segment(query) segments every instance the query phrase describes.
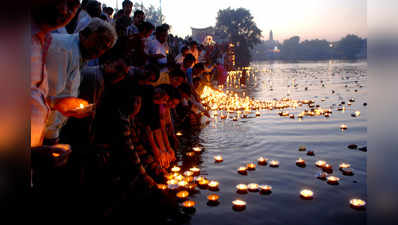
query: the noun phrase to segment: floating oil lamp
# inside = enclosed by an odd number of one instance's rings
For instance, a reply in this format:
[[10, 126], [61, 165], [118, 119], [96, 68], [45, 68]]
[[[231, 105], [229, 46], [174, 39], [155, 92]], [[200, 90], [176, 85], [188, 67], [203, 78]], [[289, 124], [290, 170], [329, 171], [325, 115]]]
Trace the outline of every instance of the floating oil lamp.
[[164, 191], [167, 190], [167, 185], [163, 184], [157, 184], [157, 188], [160, 190]]
[[191, 200], [186, 200], [188, 201], [184, 201], [182, 204], [182, 205], [184, 208], [184, 210], [189, 210], [189, 211], [193, 210], [195, 206], [195, 202]]
[[294, 114], [289, 114], [289, 116], [292, 120], [293, 119], [295, 118]]
[[340, 171], [342, 169], [350, 168], [352, 166], [350, 164], [346, 163], [345, 164], [344, 162], [340, 164], [339, 167]]
[[314, 151], [308, 151], [307, 154], [309, 156], [314, 156], [314, 154], [315, 156]]
[[237, 188], [237, 192], [240, 193], [247, 193], [248, 189], [248, 186], [245, 184], [239, 184], [235, 187]]
[[332, 173], [333, 171], [332, 166], [329, 164], [325, 164], [322, 168], [323, 171], [328, 173]]
[[189, 183], [194, 181], [194, 177], [192, 176], [187, 176], [184, 178], [184, 182], [185, 180], [188, 184]]
[[296, 165], [302, 167], [304, 167], [306, 165], [304, 160], [302, 158], [298, 158], [300, 159], [296, 160]]
[[167, 180], [171, 180], [174, 179], [174, 175], [172, 174], [169, 174], [165, 175], [165, 177]]
[[306, 200], [313, 199], [314, 194], [312, 190], [307, 189], [303, 189], [302, 191], [301, 189], [300, 196], [304, 199], [308, 199]]
[[247, 169], [250, 170], [255, 170], [256, 169], [256, 165], [254, 163], [251, 163], [247, 164]]
[[271, 160], [270, 163], [270, 167], [279, 167], [279, 161], [275, 160]]
[[259, 165], [266, 165], [267, 164], [267, 160], [269, 159], [262, 157], [260, 157], [260, 159], [259, 157], [257, 161]]
[[184, 176], [180, 174], [177, 173], [173, 175], [175, 180], [180, 181], [182, 181], [184, 178]]
[[204, 189], [208, 187], [209, 181], [208, 180], [204, 178], [205, 179], [203, 179], [198, 182], [199, 187]]
[[352, 176], [353, 174], [353, 173], [352, 169], [348, 168], [345, 168], [341, 169], [341, 170], [343, 174], [344, 175], [348, 176]]
[[355, 111], [353, 114], [354, 117], [359, 117], [360, 115], [360, 111]]
[[190, 177], [188, 176], [193, 176], [194, 173], [191, 171], [186, 171], [182, 174], [184, 174], [184, 176]]
[[318, 167], [322, 168], [327, 164], [326, 161], [322, 160], [317, 160], [319, 161], [316, 161], [315, 165]]
[[183, 180], [178, 182], [178, 186], [183, 188], [187, 186], [186, 185], [189, 183], [187, 181]]
[[189, 196], [189, 192], [184, 190], [185, 191], [181, 191], [176, 194], [176, 196], [179, 200], [183, 201], [184, 200]]
[[266, 194], [271, 193], [272, 189], [273, 188], [269, 185], [259, 185], [260, 191], [262, 193]]
[[238, 211], [243, 210], [246, 208], [246, 202], [242, 200], [238, 199], [237, 199], [233, 201], [232, 200], [233, 205], [233, 209]]
[[195, 154], [195, 152], [188, 152], [187, 151], [186, 156], [191, 157], [193, 157]]
[[178, 186], [177, 181], [173, 180], [173, 182], [167, 182], [167, 186], [170, 190], [174, 190], [178, 188]]
[[174, 166], [171, 170], [172, 172], [177, 173], [181, 170], [181, 168], [177, 166]]
[[360, 199], [353, 198], [355, 199], [351, 199], [350, 202], [350, 206], [356, 209], [364, 209], [366, 205], [366, 202], [364, 200]]
[[235, 118], [234, 116], [232, 120], [234, 121], [238, 121], [238, 117], [235, 116]]
[[209, 202], [210, 203], [214, 203], [212, 204], [218, 203], [219, 197], [217, 194], [210, 194], [212, 195], [208, 195], [207, 198]]
[[195, 176], [199, 175], [200, 171], [200, 169], [196, 167], [193, 167], [188, 170], [194, 173], [194, 177]]
[[174, 185], [178, 184], [178, 181], [174, 179], [171, 179], [167, 181], [167, 184], [170, 185]]
[[346, 130], [347, 129], [347, 125], [343, 124], [341, 125], [340, 126], [341, 131], [342, 130]]
[[333, 176], [328, 176], [327, 179], [327, 183], [335, 185], [338, 184], [338, 183], [340, 179], [340, 178]]
[[223, 159], [221, 155], [217, 155], [213, 157], [215, 158], [214, 159], [216, 163], [219, 163], [223, 161]]
[[178, 132], [177, 131], [176, 136], [182, 136], [183, 135], [182, 132]]
[[243, 175], [246, 175], [247, 173], [247, 167], [240, 166], [242, 167], [239, 167], [237, 171], [239, 171], [237, 172]]
[[251, 184], [247, 184], [249, 185], [247, 186], [249, 191], [254, 192], [258, 191], [258, 187], [259, 188], [258, 184], [254, 183], [249, 183]]
[[198, 146], [194, 147], [193, 146], [193, 151], [196, 152], [201, 152], [202, 151], [202, 147]]
[[259, 117], [260, 116], [260, 112], [258, 111], [256, 111], [256, 117]]
[[317, 177], [317, 178], [322, 180], [326, 180], [326, 179], [328, 175], [328, 174], [324, 172], [322, 172], [318, 174]]
[[204, 176], [198, 176], [200, 177], [196, 177], [195, 180], [197, 182], [199, 182], [207, 178], [203, 177]]
[[209, 189], [212, 190], [218, 190], [219, 184], [219, 182], [217, 181], [210, 181], [208, 184]]
[[192, 192], [196, 191], [196, 187], [197, 185], [193, 183], [192, 183], [190, 184], [189, 184], [186, 186], [188, 190]]
[[301, 151], [306, 151], [306, 147], [304, 146], [300, 146], [298, 150]]

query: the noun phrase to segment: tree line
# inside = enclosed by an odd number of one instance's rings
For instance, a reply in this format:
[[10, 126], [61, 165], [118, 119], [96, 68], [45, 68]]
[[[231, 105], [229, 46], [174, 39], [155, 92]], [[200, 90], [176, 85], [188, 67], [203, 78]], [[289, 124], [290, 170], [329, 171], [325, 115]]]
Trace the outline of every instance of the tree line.
[[[313, 60], [336, 59], [366, 59], [367, 55], [367, 40], [353, 34], [349, 34], [335, 42], [330, 42], [326, 40], [321, 40], [317, 39], [313, 40], [305, 40], [300, 42], [300, 36], [295, 36], [283, 41], [283, 43], [275, 42], [273, 47], [269, 41], [263, 41], [250, 51], [252, 52], [254, 60], [271, 60], [275, 59], [286, 60]], [[275, 46], [279, 49], [279, 52], [272, 51]]]
[[300, 36], [294, 36], [280, 43], [276, 41], [262, 41], [262, 32], [256, 25], [250, 11], [244, 8], [233, 9], [229, 8], [219, 10], [215, 29], [217, 38], [235, 44], [236, 61], [236, 65], [241, 66], [249, 65], [251, 60], [271, 60], [275, 59], [284, 60], [311, 60], [334, 59], [365, 59], [367, 56], [367, 40], [353, 34], [348, 35], [336, 42], [330, 42], [326, 40], [305, 40], [300, 42]]

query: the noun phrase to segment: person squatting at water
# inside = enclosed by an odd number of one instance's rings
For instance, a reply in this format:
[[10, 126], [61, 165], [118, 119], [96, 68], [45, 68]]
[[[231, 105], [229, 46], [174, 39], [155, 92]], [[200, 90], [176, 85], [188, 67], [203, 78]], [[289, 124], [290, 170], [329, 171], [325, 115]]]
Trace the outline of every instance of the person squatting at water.
[[[93, 0], [83, 0], [81, 5], [79, 0], [38, 0], [31, 9], [32, 24], [31, 55], [31, 158], [32, 162], [31, 175], [31, 187], [37, 195], [37, 199], [46, 199], [42, 205], [52, 205], [55, 200], [51, 196], [60, 195], [65, 208], [71, 208], [73, 215], [111, 215], [109, 208], [115, 209], [115, 195], [128, 195], [138, 197], [132, 194], [134, 190], [144, 190], [146, 194], [156, 192], [156, 184], [163, 182], [168, 170], [176, 160], [180, 146], [175, 130], [184, 129], [197, 129], [202, 115], [210, 117], [207, 107], [201, 104], [200, 95], [204, 85], [212, 86], [218, 82], [217, 75], [224, 72], [219, 63], [218, 57], [222, 57], [222, 48], [214, 50], [218, 54], [211, 54], [195, 41], [187, 41], [169, 34], [170, 25], [162, 24], [156, 27], [145, 19], [145, 12], [136, 10], [132, 19], [130, 18], [134, 4], [128, 0], [123, 1], [123, 9], [117, 11], [112, 19], [113, 10], [108, 7], [102, 8], [100, 2]], [[83, 108], [89, 104], [93, 104], [89, 110], [75, 111], [80, 102]], [[86, 214], [78, 210], [90, 208]]]

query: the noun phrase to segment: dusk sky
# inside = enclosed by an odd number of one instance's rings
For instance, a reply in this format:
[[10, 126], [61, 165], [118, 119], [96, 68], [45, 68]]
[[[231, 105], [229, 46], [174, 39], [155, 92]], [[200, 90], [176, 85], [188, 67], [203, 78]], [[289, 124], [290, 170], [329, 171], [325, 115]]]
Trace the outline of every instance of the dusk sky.
[[[366, 0], [272, 0], [203, 0], [199, 1], [183, 0], [162, 0], [162, 11], [165, 17], [165, 22], [172, 26], [171, 33], [176, 34], [181, 37], [191, 34], [191, 27], [202, 28], [215, 25], [218, 10], [228, 8], [226, 7], [237, 8], [241, 7], [249, 9], [258, 27], [263, 31], [262, 35], [267, 39], [271, 28], [274, 34], [274, 40], [282, 41], [295, 35], [301, 36], [301, 40], [308, 39], [326, 39], [330, 41], [336, 41], [348, 34], [355, 34], [363, 37], [367, 37]], [[98, 0], [108, 6], [115, 7], [117, 2], [120, 9], [123, 0]], [[133, 1], [133, 3], [142, 2], [146, 6], [153, 5], [158, 8], [160, 0], [145, 0]]]

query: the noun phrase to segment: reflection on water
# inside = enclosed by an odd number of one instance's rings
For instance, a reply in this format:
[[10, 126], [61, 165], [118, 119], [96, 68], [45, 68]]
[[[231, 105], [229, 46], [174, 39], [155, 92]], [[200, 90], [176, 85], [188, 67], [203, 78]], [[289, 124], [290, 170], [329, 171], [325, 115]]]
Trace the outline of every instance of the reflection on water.
[[[195, 201], [195, 211], [183, 210], [183, 214], [188, 216], [189, 224], [308, 224], [365, 224], [366, 211], [356, 210], [350, 207], [350, 199], [355, 198], [366, 199], [366, 152], [357, 149], [366, 146], [367, 120], [367, 82], [367, 62], [324, 61], [320, 62], [281, 63], [268, 64], [262, 61], [253, 65], [253, 72], [247, 74], [244, 79], [239, 73], [230, 77], [224, 91], [235, 91], [242, 97], [250, 96], [257, 100], [268, 101], [275, 99], [289, 98], [295, 100], [314, 100], [313, 105], [307, 104], [294, 108], [284, 109], [290, 116], [280, 116], [281, 109], [260, 109], [258, 116], [254, 110], [245, 118], [239, 117], [238, 121], [233, 121], [234, 113], [223, 112], [228, 116], [226, 120], [220, 119], [220, 114], [210, 120], [209, 124], [199, 131], [185, 131], [180, 138], [183, 144], [178, 154], [179, 162], [183, 172], [194, 166], [199, 166], [201, 175], [219, 182], [219, 188], [215, 190], [197, 188], [197, 192], [190, 195], [189, 199]], [[236, 185], [250, 183], [272, 186], [272, 192], [257, 191], [240, 194], [236, 192]], [[305, 111], [314, 113], [316, 108], [331, 109], [330, 116], [316, 116], [306, 115], [300, 120], [299, 115]], [[245, 166], [251, 162], [258, 165], [254, 170], [248, 170], [246, 175], [242, 175], [237, 172], [238, 167]], [[326, 178], [317, 179], [321, 172], [325, 172], [324, 176], [334, 176], [340, 179], [336, 185], [329, 185]], [[237, 199], [247, 202], [244, 210], [232, 210], [233, 201]], [[322, 170], [314, 164], [319, 160], [325, 160], [332, 168]], [[313, 196], [310, 200], [305, 200], [299, 193], [305, 189], [311, 189]], [[344, 162], [350, 165], [351, 173], [344, 175], [338, 166]], [[208, 197], [212, 194], [218, 194], [217, 204], [209, 204]], [[203, 146], [201, 153], [189, 154], [194, 146]], [[258, 157], [268, 158], [269, 162], [265, 165], [257, 164]], [[305, 166], [297, 166], [295, 161], [300, 158], [305, 161]], [[270, 160], [280, 161], [278, 167], [270, 167]], [[217, 164], [214, 159], [219, 154], [224, 160]], [[353, 143], [358, 148], [346, 148]], [[348, 129], [339, 129], [342, 124], [346, 125]], [[313, 156], [306, 153], [313, 150]]]

